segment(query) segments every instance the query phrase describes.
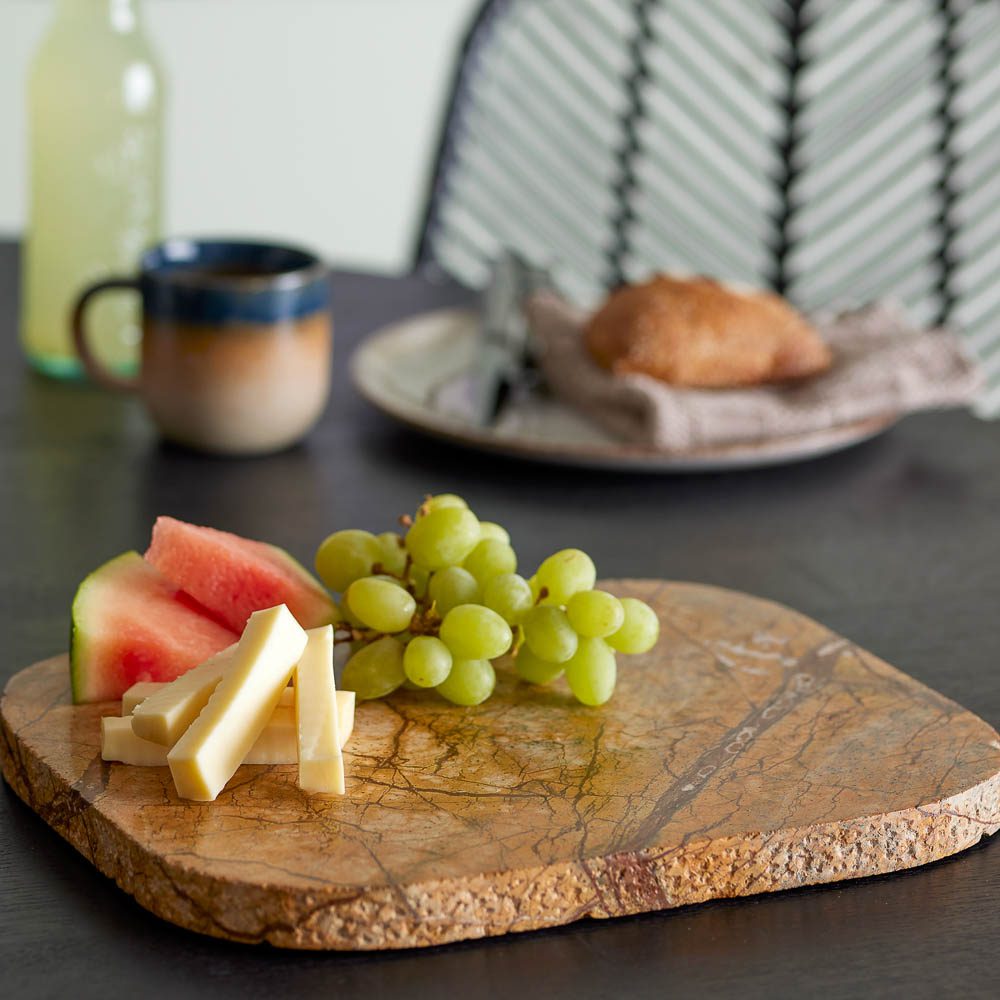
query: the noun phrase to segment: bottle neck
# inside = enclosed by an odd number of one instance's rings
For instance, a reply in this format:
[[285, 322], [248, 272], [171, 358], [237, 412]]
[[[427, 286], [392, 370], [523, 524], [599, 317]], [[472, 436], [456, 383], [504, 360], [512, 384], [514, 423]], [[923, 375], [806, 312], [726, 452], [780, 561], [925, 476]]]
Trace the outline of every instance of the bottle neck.
[[127, 34], [138, 30], [141, 25], [141, 9], [140, 0], [57, 0], [56, 11], [57, 22], [83, 22], [106, 26], [109, 31], [119, 34]]

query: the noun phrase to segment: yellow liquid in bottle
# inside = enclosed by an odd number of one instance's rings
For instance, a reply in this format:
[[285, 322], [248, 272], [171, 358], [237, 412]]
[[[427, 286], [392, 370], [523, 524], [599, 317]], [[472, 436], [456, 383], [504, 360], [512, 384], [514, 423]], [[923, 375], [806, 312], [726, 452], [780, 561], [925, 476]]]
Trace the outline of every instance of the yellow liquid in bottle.
[[[36, 57], [29, 80], [30, 184], [29, 218], [23, 265], [22, 345], [29, 362], [48, 374], [70, 378], [80, 373], [69, 327], [72, 305], [87, 283], [113, 275], [135, 275], [141, 252], [159, 238], [161, 225], [162, 87], [152, 54], [140, 31], [135, 0], [60, 0], [55, 20]], [[125, 292], [109, 292], [99, 297], [88, 310], [87, 324], [93, 348], [105, 365], [123, 374], [135, 371], [140, 332], [138, 296]]]

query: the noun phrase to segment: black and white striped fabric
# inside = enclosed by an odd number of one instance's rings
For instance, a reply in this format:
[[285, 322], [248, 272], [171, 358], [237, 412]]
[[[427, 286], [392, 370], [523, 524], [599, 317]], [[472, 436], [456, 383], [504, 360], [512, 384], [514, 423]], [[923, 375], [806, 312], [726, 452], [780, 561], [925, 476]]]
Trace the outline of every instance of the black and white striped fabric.
[[737, 282], [774, 287], [806, 310], [846, 307], [877, 298], [900, 299], [918, 324], [946, 322], [961, 330], [987, 369], [989, 384], [980, 405], [984, 413], [1000, 413], [1000, 0], [491, 0], [483, 5], [465, 42], [447, 115], [417, 250], [417, 266], [437, 266], [472, 285], [484, 282], [489, 261], [504, 245], [552, 267], [563, 290], [584, 305], [596, 301], [607, 287], [659, 270], [704, 273]]

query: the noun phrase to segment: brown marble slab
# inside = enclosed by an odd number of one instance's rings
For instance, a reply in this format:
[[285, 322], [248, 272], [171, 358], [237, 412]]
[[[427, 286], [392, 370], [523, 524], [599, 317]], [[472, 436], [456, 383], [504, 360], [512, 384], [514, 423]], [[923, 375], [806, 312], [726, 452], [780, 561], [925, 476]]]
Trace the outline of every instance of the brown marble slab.
[[424, 692], [400, 692], [388, 701], [361, 704], [347, 757], [348, 795], [344, 798], [309, 797], [296, 787], [295, 767], [243, 767], [214, 804], [178, 801], [167, 770], [103, 763], [99, 751], [99, 718], [118, 711], [117, 704], [72, 706], [65, 656], [36, 664], [11, 679], [0, 707], [0, 753], [5, 777], [17, 794], [100, 869], [151, 911], [186, 928], [225, 938], [299, 948], [370, 949], [422, 946], [562, 924], [585, 917], [608, 917], [910, 868], [960, 851], [1000, 828], [1000, 737], [987, 723], [808, 618], [773, 603], [712, 587], [653, 581], [611, 581], [608, 588], [652, 602], [664, 624], [660, 644], [646, 656], [620, 658], [618, 691], [600, 710], [578, 706], [562, 685], [533, 689], [502, 668], [496, 696], [480, 708], [457, 709]]

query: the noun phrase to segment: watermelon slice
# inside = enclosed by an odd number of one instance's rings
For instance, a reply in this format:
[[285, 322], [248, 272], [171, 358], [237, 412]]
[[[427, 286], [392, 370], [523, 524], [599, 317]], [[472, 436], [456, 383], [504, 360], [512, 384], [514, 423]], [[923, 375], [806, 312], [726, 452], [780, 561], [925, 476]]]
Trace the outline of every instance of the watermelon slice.
[[155, 522], [150, 546], [144, 557], [171, 581], [205, 607], [230, 629], [242, 633], [251, 612], [285, 604], [304, 629], [318, 627], [333, 622], [336, 613], [332, 598], [314, 577], [282, 549], [220, 530], [193, 525], [167, 516], [159, 516]]
[[140, 681], [170, 681], [238, 640], [238, 636], [198, 609], [197, 603], [171, 583], [136, 552], [127, 552], [108, 562], [89, 575], [79, 587], [72, 606], [71, 656], [71, 681], [74, 703], [118, 699], [132, 685]]

